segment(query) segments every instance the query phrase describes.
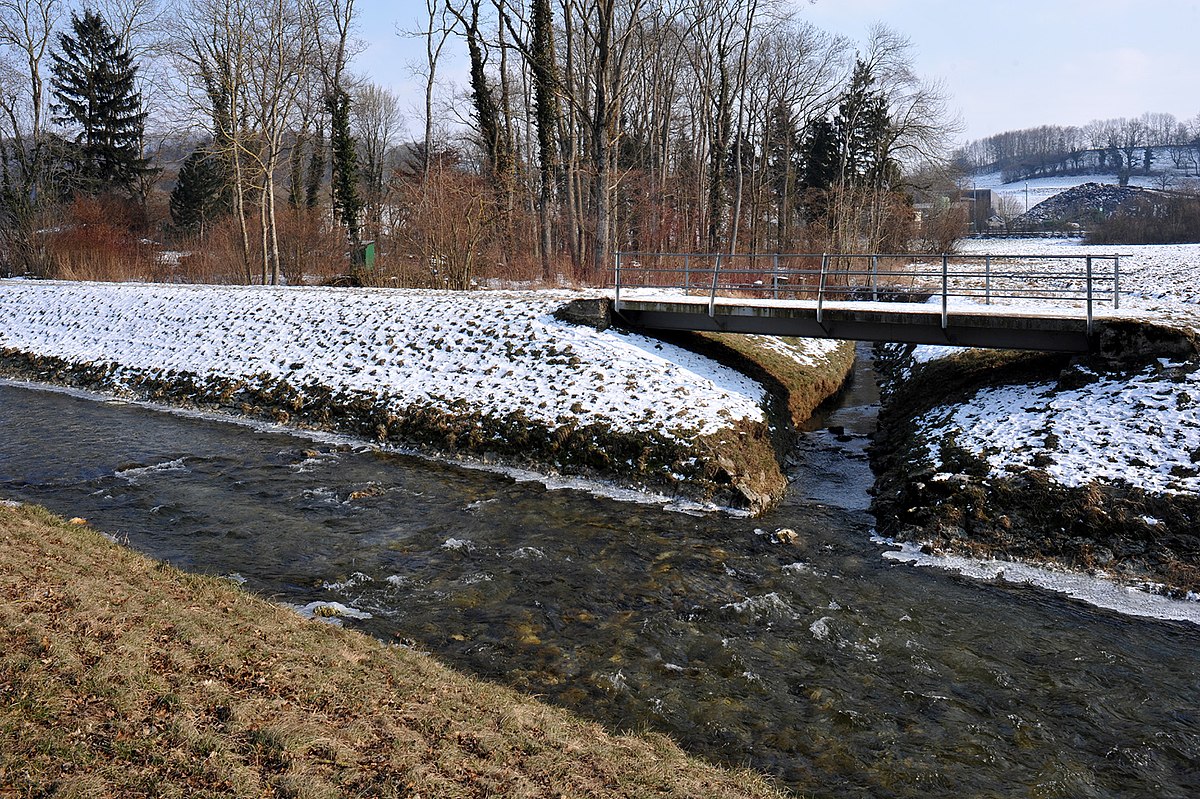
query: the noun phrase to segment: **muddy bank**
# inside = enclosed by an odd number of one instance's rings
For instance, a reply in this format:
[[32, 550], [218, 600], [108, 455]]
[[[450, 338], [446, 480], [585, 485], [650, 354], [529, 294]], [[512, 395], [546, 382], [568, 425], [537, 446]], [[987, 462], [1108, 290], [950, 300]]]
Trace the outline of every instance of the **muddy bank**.
[[[877, 478], [873, 507], [881, 535], [927, 545], [931, 551], [1054, 564], [1180, 595], [1200, 591], [1200, 497], [1194, 489], [1200, 452], [1189, 444], [1195, 433], [1194, 385], [1200, 365], [1193, 332], [1154, 328], [1144, 334], [1125, 323], [1103, 332], [1098, 354], [1084, 358], [1005, 351], [968, 350], [921, 362], [911, 347], [879, 347], [883, 401], [872, 459]], [[1109, 413], [1127, 422], [1113, 425], [1099, 438], [1076, 418], [1106, 419]], [[1143, 433], [1177, 449], [1138, 449], [1138, 436]], [[979, 427], [994, 426], [991, 437]]]

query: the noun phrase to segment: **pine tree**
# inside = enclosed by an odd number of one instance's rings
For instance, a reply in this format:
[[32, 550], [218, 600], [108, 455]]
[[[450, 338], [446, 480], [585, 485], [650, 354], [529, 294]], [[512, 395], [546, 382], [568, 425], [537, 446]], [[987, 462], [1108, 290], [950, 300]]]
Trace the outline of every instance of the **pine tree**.
[[840, 183], [845, 186], [868, 187], [880, 190], [890, 188], [890, 178], [894, 171], [885, 154], [885, 141], [891, 125], [886, 98], [875, 86], [876, 79], [870, 66], [859, 59], [854, 69], [850, 85], [842, 95], [832, 125], [839, 144]]
[[209, 222], [230, 210], [230, 200], [224, 166], [221, 161], [199, 147], [185, 161], [180, 170], [176, 185], [170, 194], [169, 207], [172, 220], [177, 229], [203, 235]]
[[840, 168], [840, 149], [837, 135], [833, 123], [823, 117], [818, 117], [809, 123], [801, 148], [803, 167], [801, 181], [802, 190], [811, 190], [826, 191], [835, 185], [839, 178]]
[[112, 33], [104, 19], [94, 11], [86, 10], [82, 18], [72, 13], [72, 32], [59, 32], [59, 50], [52, 53], [51, 84], [56, 102], [52, 106], [54, 122], [79, 129], [75, 139], [78, 149], [74, 180], [75, 188], [93, 194], [117, 190], [135, 194], [139, 190], [140, 178], [149, 171], [149, 160], [140, 156], [146, 115], [142, 110], [140, 93], [135, 84], [137, 69], [128, 48]]

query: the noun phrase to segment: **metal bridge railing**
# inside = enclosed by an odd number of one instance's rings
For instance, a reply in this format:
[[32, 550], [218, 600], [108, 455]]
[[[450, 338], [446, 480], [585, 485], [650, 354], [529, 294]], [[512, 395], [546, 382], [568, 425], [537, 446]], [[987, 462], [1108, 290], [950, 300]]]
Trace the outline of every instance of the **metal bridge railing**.
[[1020, 255], [990, 254], [954, 255], [812, 253], [726, 254], [617, 252], [615, 256], [615, 291], [618, 304], [623, 290], [650, 289], [707, 295], [709, 316], [714, 315], [716, 297], [782, 300], [815, 300], [818, 323], [826, 302], [940, 298], [942, 323], [945, 328], [952, 299], [989, 305], [1023, 303], [1043, 308], [1084, 308], [1090, 333], [1095, 305], [1120, 306], [1120, 255]]

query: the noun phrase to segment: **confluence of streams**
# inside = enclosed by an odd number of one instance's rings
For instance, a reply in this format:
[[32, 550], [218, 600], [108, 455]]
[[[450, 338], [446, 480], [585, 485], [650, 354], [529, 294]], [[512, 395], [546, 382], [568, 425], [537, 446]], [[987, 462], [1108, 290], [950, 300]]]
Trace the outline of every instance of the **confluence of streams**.
[[[0, 384], [0, 498], [35, 502], [65, 515], [80, 515], [141, 551], [185, 569], [243, 579], [248, 589], [296, 605], [334, 601], [371, 615], [345, 623], [386, 640], [411, 642], [456, 667], [517, 686], [619, 729], [655, 728], [713, 761], [754, 766], [806, 794], [821, 796], [1104, 796], [1193, 797], [1200, 795], [1200, 630], [1190, 624], [1129, 618], [1039, 590], [890, 563], [871, 539], [873, 519], [866, 511], [871, 475], [864, 450], [875, 419], [869, 361], [841, 409], [823, 423], [846, 433], [818, 430], [805, 435], [793, 456], [793, 495], [777, 512], [760, 519], [686, 515], [423, 460], [310, 441], [290, 434]], [[782, 527], [797, 531], [796, 540], [781, 544], [770, 534]]]

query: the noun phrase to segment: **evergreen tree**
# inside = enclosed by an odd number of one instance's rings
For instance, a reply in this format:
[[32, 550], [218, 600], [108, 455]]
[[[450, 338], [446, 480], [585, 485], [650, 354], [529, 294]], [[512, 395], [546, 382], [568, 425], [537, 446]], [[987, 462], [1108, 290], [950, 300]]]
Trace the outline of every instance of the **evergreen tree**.
[[172, 220], [177, 228], [192, 233], [204, 234], [207, 224], [229, 210], [230, 200], [224, 166], [220, 161], [202, 148], [198, 148], [185, 161], [180, 170], [176, 185], [170, 194], [169, 207]]
[[826, 117], [818, 117], [807, 125], [801, 145], [801, 167], [800, 184], [805, 210], [810, 221], [825, 218], [829, 211], [830, 193], [839, 183], [841, 172], [841, 150], [834, 124]]
[[833, 128], [839, 148], [839, 181], [843, 186], [868, 187], [878, 190], [889, 189], [895, 170], [886, 157], [886, 140], [891, 126], [886, 97], [875, 87], [876, 79], [869, 65], [860, 60], [856, 63], [850, 85], [842, 95], [833, 122]]
[[837, 183], [840, 173], [840, 148], [838, 138], [833, 123], [823, 117], [814, 120], [808, 125], [801, 149], [803, 166], [801, 185], [803, 189], [823, 191], [830, 189]]
[[128, 48], [112, 33], [104, 19], [94, 11], [86, 10], [82, 18], [72, 13], [71, 32], [59, 32], [59, 50], [52, 53], [51, 84], [56, 102], [52, 106], [54, 122], [79, 129], [75, 139], [78, 149], [74, 171], [74, 187], [92, 194], [112, 190], [123, 190], [135, 195], [139, 189], [140, 178], [150, 171], [149, 160], [140, 156], [146, 113], [142, 111], [140, 94], [135, 85], [137, 69]]
[[330, 118], [330, 137], [334, 207], [338, 216], [347, 229], [348, 238], [353, 246], [360, 243], [359, 217], [362, 209], [362, 201], [358, 193], [358, 167], [356, 146], [350, 130], [350, 97], [342, 87], [335, 87], [326, 102]]

